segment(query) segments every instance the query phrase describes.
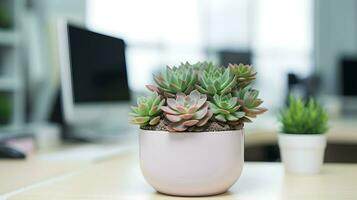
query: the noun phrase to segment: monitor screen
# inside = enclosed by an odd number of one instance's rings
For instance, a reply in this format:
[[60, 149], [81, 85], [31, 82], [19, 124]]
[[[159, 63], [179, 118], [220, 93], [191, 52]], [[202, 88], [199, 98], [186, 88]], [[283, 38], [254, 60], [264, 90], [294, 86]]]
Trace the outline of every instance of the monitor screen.
[[123, 40], [116, 38], [100, 34], [72, 25], [67, 25], [70, 58], [70, 62], [73, 96], [75, 103], [89, 103], [108, 102], [127, 101], [130, 99], [127, 75], [125, 55], [125, 44]]

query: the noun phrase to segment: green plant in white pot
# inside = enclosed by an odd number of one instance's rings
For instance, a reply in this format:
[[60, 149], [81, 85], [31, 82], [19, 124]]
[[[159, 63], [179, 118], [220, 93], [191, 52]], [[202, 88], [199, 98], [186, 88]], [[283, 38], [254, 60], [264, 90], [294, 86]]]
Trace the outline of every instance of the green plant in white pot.
[[328, 116], [324, 109], [312, 98], [307, 103], [300, 99], [290, 96], [289, 101], [289, 105], [280, 112], [279, 120], [281, 123], [281, 131], [278, 137], [278, 139], [281, 156], [286, 172], [298, 174], [315, 174], [319, 172], [322, 165], [326, 146], [326, 136], [325, 134], [328, 129]]
[[151, 95], [138, 98], [137, 106], [132, 107], [131, 122], [140, 126], [139, 144], [140, 148], [140, 162], [141, 170], [148, 183], [161, 193], [183, 196], [199, 196], [219, 194], [228, 190], [240, 177], [244, 162], [244, 124], [249, 121], [268, 110], [259, 106], [264, 102], [258, 96], [260, 92], [249, 87], [257, 74], [250, 65], [230, 65], [226, 67], [215, 65], [209, 62], [200, 62], [195, 64], [183, 63], [178, 66], [168, 67], [161, 73], [154, 75], [155, 85], [148, 85], [147, 88], [151, 91]]

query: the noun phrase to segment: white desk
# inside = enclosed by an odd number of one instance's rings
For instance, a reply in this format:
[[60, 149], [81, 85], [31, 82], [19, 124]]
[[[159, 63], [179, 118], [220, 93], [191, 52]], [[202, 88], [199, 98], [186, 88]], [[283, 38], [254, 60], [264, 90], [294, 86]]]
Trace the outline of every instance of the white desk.
[[[205, 197], [199, 199], [214, 199], [265, 200], [282, 200], [286, 199], [291, 200], [317, 200], [321, 199], [328, 200], [334, 200], [338, 199], [351, 200], [357, 199], [357, 165], [348, 164], [327, 164], [324, 166], [321, 174], [312, 176], [295, 176], [285, 175], [281, 163], [246, 163], [241, 178], [228, 192], [218, 196]], [[78, 173], [40, 185], [37, 187], [19, 193], [9, 198], [13, 200], [41, 200], [58, 199], [69, 200], [80, 199], [85, 200], [89, 199], [112, 200], [138, 199], [142, 200], [149, 199], [153, 200], [158, 199], [180, 199], [180, 197], [167, 196], [157, 193], [146, 183], [141, 174], [138, 163], [137, 153], [131, 153], [108, 160], [93, 164], [89, 167], [85, 167]]]

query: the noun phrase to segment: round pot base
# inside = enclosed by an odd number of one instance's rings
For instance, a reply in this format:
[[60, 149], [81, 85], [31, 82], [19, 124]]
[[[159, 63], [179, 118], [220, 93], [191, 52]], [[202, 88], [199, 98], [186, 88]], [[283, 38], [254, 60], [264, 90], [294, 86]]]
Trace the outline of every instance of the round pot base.
[[227, 190], [225, 190], [221, 192], [212, 193], [208, 193], [193, 195], [178, 194], [174, 193], [166, 193], [158, 190], [154, 188], [158, 193], [169, 196], [184, 197], [207, 197], [220, 195], [225, 193], [229, 191]]
[[147, 182], [160, 193], [177, 196], [210, 196], [224, 193], [237, 181], [241, 174], [244, 162], [244, 137], [243, 130], [212, 132], [194, 132], [172, 133], [161, 131], [150, 131], [142, 130], [139, 137], [140, 149], [140, 164], [141, 170]]

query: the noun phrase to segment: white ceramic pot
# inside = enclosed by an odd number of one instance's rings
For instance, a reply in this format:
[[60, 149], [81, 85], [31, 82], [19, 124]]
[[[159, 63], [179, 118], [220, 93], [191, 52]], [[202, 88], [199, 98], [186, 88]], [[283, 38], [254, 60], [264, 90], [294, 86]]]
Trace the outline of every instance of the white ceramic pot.
[[172, 195], [183, 196], [202, 196], [218, 194], [225, 192], [237, 181], [240, 176], [244, 162], [244, 130], [215, 132], [195, 132], [173, 133], [162, 131], [150, 131], [142, 130], [139, 137], [140, 143], [140, 164], [142, 172], [147, 182], [159, 192]]
[[320, 169], [323, 163], [324, 154], [326, 146], [326, 138], [325, 134], [289, 134], [279, 133], [278, 139], [281, 156], [286, 172], [290, 173], [299, 174], [315, 174], [320, 172]]

